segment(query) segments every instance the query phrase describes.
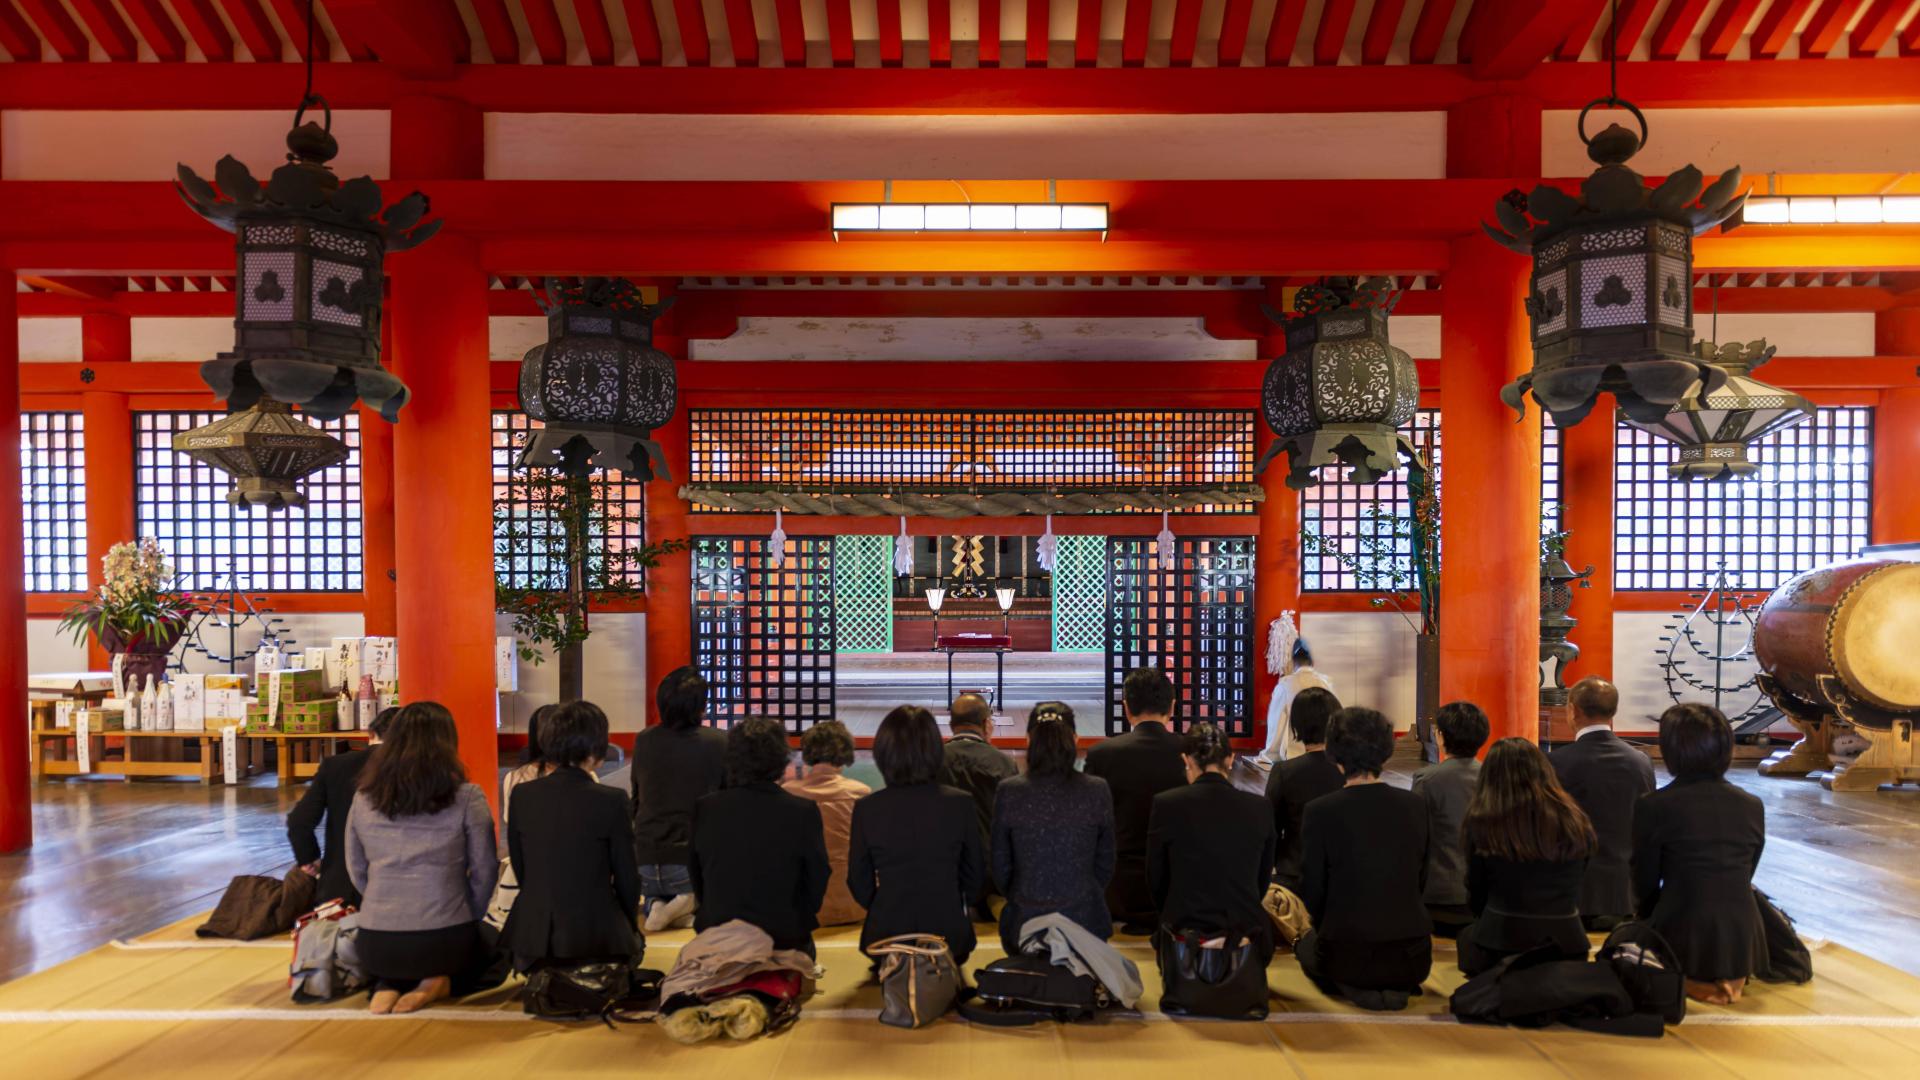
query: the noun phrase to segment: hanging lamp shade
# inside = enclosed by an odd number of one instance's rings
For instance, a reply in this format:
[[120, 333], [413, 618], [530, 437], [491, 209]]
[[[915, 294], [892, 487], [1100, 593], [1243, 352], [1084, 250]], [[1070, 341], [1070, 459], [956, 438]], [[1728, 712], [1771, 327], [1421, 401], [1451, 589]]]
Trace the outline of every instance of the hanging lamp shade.
[[428, 198], [415, 191], [383, 211], [380, 187], [367, 176], [341, 182], [327, 164], [338, 152], [327, 109], [325, 125], [304, 122], [304, 104], [286, 141], [290, 154], [263, 187], [234, 156], [223, 157], [214, 169], [217, 189], [184, 165], [178, 167], [177, 190], [190, 207], [212, 223], [236, 234], [238, 261], [235, 347], [202, 365], [202, 378], [230, 408], [245, 410], [264, 397], [295, 405], [317, 417], [336, 420], [360, 400], [392, 422], [408, 399], [408, 387], [380, 365], [384, 256], [422, 244], [438, 230], [440, 221], [426, 221]]
[[1354, 483], [1371, 483], [1416, 457], [1412, 446], [1398, 429], [1412, 419], [1418, 407], [1418, 374], [1412, 358], [1388, 340], [1388, 317], [1398, 297], [1387, 278], [1372, 278], [1355, 284], [1352, 279], [1333, 279], [1298, 291], [1293, 315], [1283, 317], [1268, 308], [1267, 315], [1285, 327], [1286, 352], [1271, 363], [1263, 381], [1262, 406], [1266, 420], [1278, 438], [1255, 469], [1263, 470], [1274, 455], [1285, 450], [1290, 461], [1286, 485], [1298, 491], [1318, 484], [1316, 469], [1326, 465], [1349, 466]]
[[1522, 413], [1528, 392], [1562, 429], [1584, 420], [1601, 392], [1613, 393], [1621, 410], [1636, 421], [1655, 424], [1700, 381], [1710, 393], [1718, 389], [1725, 373], [1693, 355], [1691, 239], [1726, 220], [1744, 205], [1739, 167], [1731, 168], [1703, 190], [1702, 172], [1689, 164], [1652, 189], [1626, 163], [1645, 142], [1645, 120], [1632, 105], [1614, 100], [1640, 120], [1639, 135], [1615, 124], [1589, 139], [1584, 130], [1586, 115], [1604, 99], [1581, 111], [1581, 137], [1598, 169], [1585, 180], [1577, 197], [1543, 184], [1524, 197], [1515, 192], [1494, 206], [1499, 224], [1482, 226], [1495, 241], [1534, 260], [1526, 309], [1531, 317], [1533, 369], [1502, 390], [1502, 399]]
[[677, 383], [673, 359], [653, 346], [653, 320], [671, 304], [646, 305], [636, 287], [623, 279], [591, 278], [572, 284], [549, 278], [543, 305], [548, 317], [548, 341], [529, 350], [522, 362], [518, 386], [523, 407], [529, 417], [542, 421], [519, 463], [545, 465], [577, 477], [599, 469], [620, 469], [636, 480], [671, 479], [664, 453], [651, 433], [672, 418], [677, 404]]
[[1747, 458], [1749, 444], [1810, 418], [1815, 406], [1806, 398], [1752, 378], [1750, 372], [1773, 357], [1776, 347], [1761, 340], [1715, 346], [1706, 342], [1695, 343], [1696, 355], [1723, 373], [1726, 379], [1718, 388], [1707, 390], [1703, 381], [1696, 384], [1671, 411], [1652, 424], [1621, 414], [1621, 419], [1629, 425], [1674, 443], [1678, 449], [1678, 459], [1667, 467], [1671, 478], [1722, 481], [1751, 474], [1758, 468]]
[[248, 408], [231, 413], [207, 425], [174, 436], [173, 449], [231, 475], [235, 480], [227, 500], [236, 506], [263, 507], [272, 510], [303, 507], [308, 503], [296, 482], [313, 473], [345, 461], [349, 454], [347, 445], [295, 416], [287, 404], [268, 398], [257, 398]]

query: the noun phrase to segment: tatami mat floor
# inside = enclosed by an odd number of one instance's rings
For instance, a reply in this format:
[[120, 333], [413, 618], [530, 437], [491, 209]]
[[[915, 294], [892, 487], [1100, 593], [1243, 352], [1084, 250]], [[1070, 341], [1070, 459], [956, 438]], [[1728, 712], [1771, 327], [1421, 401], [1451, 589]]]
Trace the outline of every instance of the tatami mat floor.
[[[1458, 1025], [1445, 1014], [1445, 996], [1462, 981], [1443, 942], [1425, 995], [1403, 1014], [1368, 1014], [1314, 991], [1291, 958], [1279, 957], [1269, 973], [1275, 1013], [1267, 1023], [1173, 1021], [1158, 1013], [1151, 952], [1142, 938], [1116, 940], [1141, 968], [1149, 989], [1138, 1014], [1119, 1014], [1100, 1024], [1011, 1030], [976, 1028], [954, 1018], [917, 1032], [877, 1024], [878, 988], [868, 982], [855, 928], [833, 928], [818, 936], [826, 976], [789, 1033], [741, 1044], [676, 1045], [649, 1025], [560, 1025], [524, 1018], [512, 986], [409, 1017], [370, 1018], [362, 996], [329, 1006], [296, 1007], [285, 994], [286, 941], [240, 943], [197, 940], [191, 919], [0, 986], [0, 1075], [43, 1078], [97, 1076], [439, 1076], [626, 1075], [644, 1072], [690, 1078], [994, 1077], [1179, 1078], [1196, 1076], [1421, 1077], [1794, 1077], [1841, 1074], [1912, 1078], [1920, 1061], [1920, 980], [1836, 945], [1815, 948], [1816, 980], [1800, 987], [1757, 986], [1738, 1008], [1694, 1007], [1686, 1022], [1656, 1041], [1612, 1038], [1562, 1030], [1526, 1031]], [[648, 965], [669, 968], [687, 931], [652, 938]], [[999, 955], [984, 943], [968, 969]]]

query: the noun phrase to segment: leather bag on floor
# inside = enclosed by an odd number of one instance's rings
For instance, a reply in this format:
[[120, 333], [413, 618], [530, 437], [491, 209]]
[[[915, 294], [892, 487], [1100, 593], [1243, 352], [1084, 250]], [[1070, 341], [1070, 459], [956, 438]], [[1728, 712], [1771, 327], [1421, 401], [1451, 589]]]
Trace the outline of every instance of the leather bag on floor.
[[196, 928], [196, 936], [251, 940], [290, 932], [300, 916], [312, 909], [317, 889], [317, 879], [296, 866], [282, 879], [253, 875], [243, 875], [233, 878], [207, 922]]
[[1067, 967], [1054, 964], [1044, 952], [1000, 958], [975, 971], [976, 999], [960, 1003], [959, 1012], [971, 1021], [996, 1026], [1022, 1026], [1048, 1021], [1071, 1022], [1089, 1020], [1113, 1001], [1095, 976], [1077, 974]]
[[961, 975], [944, 938], [935, 935], [907, 934], [876, 941], [867, 948], [868, 955], [880, 961], [879, 977], [883, 996], [883, 1007], [878, 1019], [881, 1023], [904, 1028], [919, 1028], [931, 1023], [952, 1009], [962, 986]]
[[640, 1007], [650, 998], [657, 997], [664, 974], [656, 970], [633, 967], [630, 963], [614, 961], [540, 968], [527, 978], [522, 1007], [526, 1013], [544, 1019], [567, 1021], [599, 1019], [611, 1022], [612, 1017]]
[[1277, 942], [1288, 949], [1292, 949], [1311, 928], [1311, 920], [1304, 904], [1296, 894], [1279, 884], [1270, 884], [1261, 904], [1274, 924]]
[[1171, 1015], [1259, 1021], [1268, 1015], [1268, 984], [1260, 944], [1241, 934], [1214, 934], [1198, 931], [1179, 931], [1167, 927], [1160, 933], [1157, 954], [1163, 985], [1161, 1010]]
[[1756, 950], [1758, 969], [1753, 974], [1760, 980], [1771, 983], [1806, 983], [1813, 975], [1810, 950], [1798, 936], [1793, 919], [1756, 886], [1753, 890], [1759, 916], [1758, 924], [1762, 947]]

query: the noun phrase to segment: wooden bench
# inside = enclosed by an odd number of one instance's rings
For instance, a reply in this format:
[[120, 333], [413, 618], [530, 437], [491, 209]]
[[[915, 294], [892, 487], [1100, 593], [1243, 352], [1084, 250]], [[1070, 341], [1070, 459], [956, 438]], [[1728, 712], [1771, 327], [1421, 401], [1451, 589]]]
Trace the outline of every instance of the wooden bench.
[[263, 732], [245, 733], [244, 738], [251, 741], [271, 742], [275, 745], [279, 786], [287, 787], [312, 777], [325, 757], [340, 752], [340, 743], [365, 744], [370, 737], [368, 732], [355, 730], [312, 733], [287, 733]]
[[[74, 728], [35, 727], [31, 740], [32, 775], [37, 779], [52, 776], [104, 775], [126, 777], [173, 777], [196, 778], [203, 784], [211, 784], [224, 775], [221, 759], [221, 732], [217, 729], [198, 731], [111, 730], [89, 733], [89, 769], [81, 770]], [[160, 750], [167, 744], [153, 740], [169, 740], [192, 743], [199, 753], [179, 760], [167, 760], [159, 756], [143, 759], [145, 749]], [[108, 740], [119, 740], [122, 754], [117, 760], [107, 758]], [[258, 764], [258, 760], [241, 762], [242, 776], [249, 774]], [[51, 742], [59, 747], [51, 756], [46, 749]]]

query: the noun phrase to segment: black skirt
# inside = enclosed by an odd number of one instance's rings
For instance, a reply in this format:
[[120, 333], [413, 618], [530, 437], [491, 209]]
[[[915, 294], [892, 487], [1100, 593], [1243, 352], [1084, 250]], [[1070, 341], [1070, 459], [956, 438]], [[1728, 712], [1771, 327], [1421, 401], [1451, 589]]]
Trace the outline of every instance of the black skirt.
[[359, 930], [355, 938], [362, 966], [375, 983], [405, 983], [440, 976], [452, 977], [457, 986], [473, 981], [487, 964], [487, 954], [475, 921], [430, 930], [398, 931]]

